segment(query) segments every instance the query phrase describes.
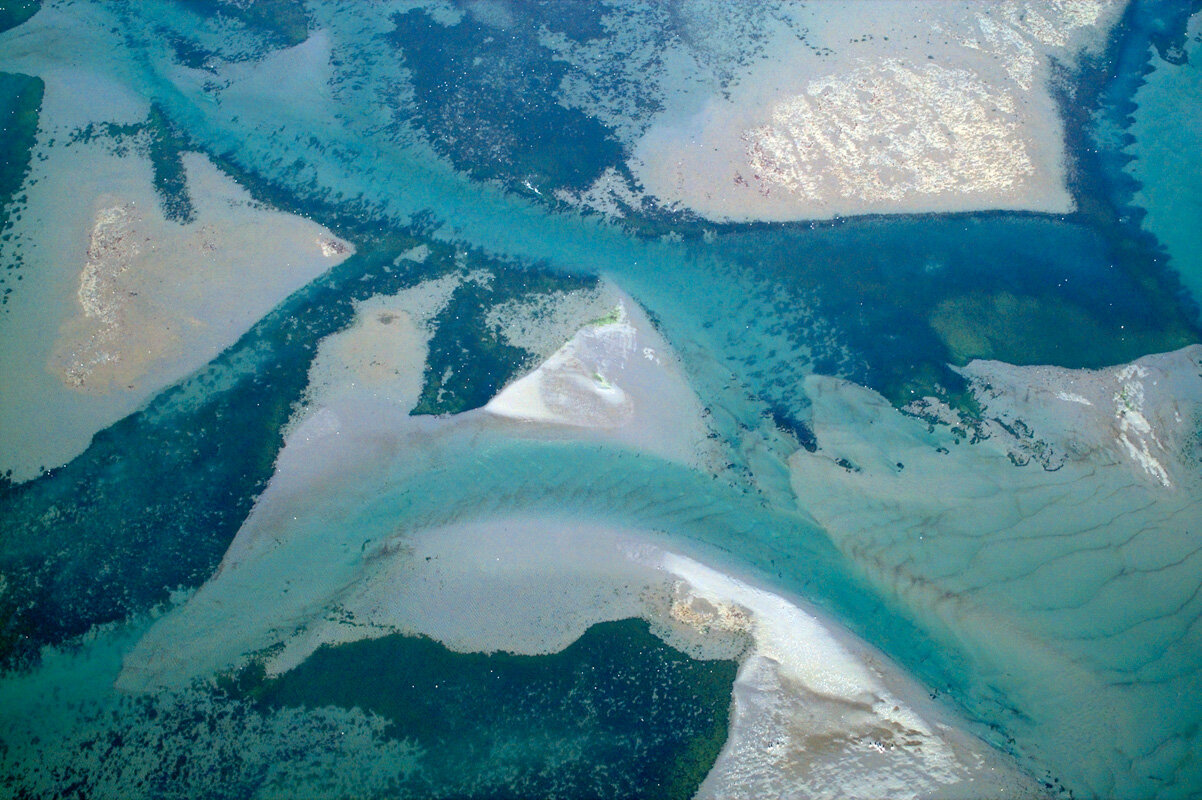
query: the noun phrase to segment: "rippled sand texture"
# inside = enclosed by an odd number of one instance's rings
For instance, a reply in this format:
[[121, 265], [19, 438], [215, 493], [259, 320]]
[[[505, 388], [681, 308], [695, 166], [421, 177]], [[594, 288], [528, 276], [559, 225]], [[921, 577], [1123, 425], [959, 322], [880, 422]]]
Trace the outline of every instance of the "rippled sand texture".
[[[574, 511], [570, 493], [550, 516], [516, 515], [476, 508], [449, 525], [396, 524], [390, 496], [407, 476], [517, 437], [597, 438], [652, 453], [662, 449], [663, 428], [702, 424], [695, 399], [657, 372], [675, 360], [630, 299], [608, 284], [596, 296], [620, 303], [608, 318], [591, 321], [533, 372], [511, 384], [485, 409], [436, 420], [402, 416], [413, 401], [387, 389], [420, 374], [425, 356], [421, 329], [462, 277], [456, 276], [362, 303], [353, 325], [323, 342], [313, 368], [307, 408], [291, 432], [272, 483], [224, 559], [220, 572], [188, 601], [155, 624], [127, 657], [119, 685], [128, 690], [186, 686], [194, 678], [240, 663], [248, 653], [265, 653], [268, 674], [286, 673], [323, 646], [400, 633], [429, 635], [458, 652], [558, 653], [597, 622], [641, 616], [670, 644], [700, 658], [741, 658], [728, 745], [700, 791], [706, 798], [751, 798], [778, 794], [916, 797], [943, 789], [961, 797], [1035, 796], [1034, 785], [1001, 756], [967, 733], [882, 655], [784, 597], [762, 590], [670, 550], [663, 534], [604, 525]], [[517, 328], [536, 341], [565, 325], [552, 311], [540, 337], [527, 325]], [[388, 381], [376, 381], [384, 354], [397, 356]], [[581, 314], [597, 301], [566, 300], [565, 309]], [[649, 357], [631, 344], [652, 341], [662, 349]], [[614, 411], [608, 396], [621, 391], [621, 411]], [[512, 308], [501, 316], [517, 326]], [[584, 385], [564, 389], [556, 379]]]
[[[967, 648], [985, 696], [993, 685], [1024, 714], [1013, 719], [1013, 728], [1063, 770], [1063, 780], [1095, 796], [1138, 796], [1147, 790], [1144, 775], [1171, 787], [1196, 781], [1198, 734], [1192, 710], [1172, 699], [1200, 692], [1202, 553], [1193, 539], [1202, 519], [1202, 451], [1197, 434], [1202, 418], [1202, 348], [1196, 345], [1175, 353], [1144, 358], [1133, 364], [1095, 372], [974, 362], [967, 369], [987, 422], [973, 434], [961, 428], [958, 436], [897, 412], [868, 390], [816, 377], [809, 386], [820, 451], [797, 453], [791, 461], [796, 491], [845, 553], [864, 566], [882, 586]], [[929, 405], [911, 409], [934, 420], [939, 414]]]
[[[361, 499], [387, 495], [390, 487], [463, 455], [464, 449], [484, 448], [514, 437], [589, 439], [618, 442], [694, 461], [705, 440], [700, 405], [675, 374], [657, 375], [670, 367], [674, 357], [665, 347], [657, 370], [612, 363], [606, 368], [614, 385], [624, 386], [625, 413], [616, 418], [532, 416], [530, 404], [508, 400], [494, 408], [438, 418], [407, 416], [418, 395], [410, 390], [423, 373], [429, 334], [425, 324], [445, 303], [462, 276], [450, 276], [389, 297], [376, 297], [360, 305], [354, 324], [322, 342], [312, 368], [307, 402], [292, 425], [270, 488], [228, 550], [218, 574], [184, 607], [153, 630], [127, 662], [128, 686], [185, 685], [193, 678], [237, 662], [245, 653], [271, 646], [284, 629], [312, 626], [332, 601], [362, 610], [363, 632], [390, 629], [398, 624], [387, 597], [408, 595], [402, 574], [390, 574], [395, 556], [411, 552], [412, 544], [387, 537], [369, 550], [357, 549], [350, 561], [340, 557], [327, 561], [322, 552], [338, 553], [342, 536], [376, 538], [366, 526], [349, 526], [335, 538], [327, 529], [331, 507], [356, 508]], [[255, 605], [244, 592], [274, 594], [296, 579], [306, 584], [304, 592], [281, 592], [270, 610]], [[196, 638], [195, 631], [225, 628], [237, 618], [237, 634]], [[535, 633], [561, 649], [583, 632], [583, 627], [562, 640], [550, 632]], [[634, 308], [638, 329], [624, 316], [623, 324], [632, 339], [650, 324]], [[590, 386], [572, 396], [583, 401], [606, 391]], [[604, 293], [618, 302], [633, 303], [610, 285]], [[322, 577], [307, 574], [307, 565], [326, 564]], [[586, 332], [607, 327], [580, 318]], [[532, 376], [525, 376], [503, 391], [499, 400]], [[382, 359], [395, 359], [381, 381]], [[281, 533], [300, 518], [295, 534], [284, 537]], [[548, 374], [544, 364], [533, 375]], [[683, 443], [694, 429], [701, 434]]]
[[[1051, 58], [1070, 62], [1079, 49], [1101, 44], [1123, 4], [1098, 2], [1018, 3], [948, 3], [756, 4], [756, 10], [697, 2], [682, 4], [681, 16], [694, 15], [696, 37], [679, 57], [701, 59], [709, 44], [737, 33], [750, 44], [737, 62], [720, 59], [710, 87], [697, 87], [695, 74], [680, 72], [686, 91], [673, 92], [666, 83], [660, 88], [664, 109], [633, 139], [631, 169], [647, 195], [664, 205], [685, 208], [715, 221], [817, 219], [850, 214], [985, 209], [1070, 210], [1060, 123], [1050, 84]], [[604, 197], [619, 197], [621, 189], [599, 185], [578, 199], [604, 209]]]

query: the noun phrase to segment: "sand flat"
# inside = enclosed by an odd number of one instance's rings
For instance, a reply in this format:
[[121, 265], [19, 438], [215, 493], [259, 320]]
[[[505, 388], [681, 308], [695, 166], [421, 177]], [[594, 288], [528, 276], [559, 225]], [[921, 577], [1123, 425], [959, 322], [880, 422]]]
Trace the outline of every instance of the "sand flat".
[[1061, 213], [1073, 209], [1065, 181], [1062, 127], [1049, 83], [1052, 57], [1071, 62], [1079, 49], [1101, 45], [1124, 4], [1100, 1], [1083, 3], [1035, 3], [866, 2], [837, 6], [821, 3], [776, 10], [775, 18], [755, 25], [755, 33], [768, 39], [760, 56], [739, 67], [721, 88], [699, 103], [695, 93], [665, 100], [665, 107], [634, 145], [630, 167], [645, 193], [664, 205], [677, 206], [717, 221], [821, 219], [860, 214], [1016, 209]]
[[[500, 392], [498, 406], [443, 418], [409, 417], [406, 401], [369, 380], [377, 366], [370, 352], [405, 314], [409, 321], [427, 319], [448, 293], [420, 286], [396, 296], [365, 301], [352, 325], [323, 342], [312, 371], [313, 391], [277, 462], [277, 472], [211, 580], [152, 626], [128, 656], [118, 685], [129, 692], [180, 685], [265, 653], [268, 673], [286, 672], [322, 646], [401, 632], [427, 635], [460, 652], [552, 653], [562, 650], [597, 622], [642, 616], [671, 644], [699, 658], [740, 658], [730, 739], [700, 794], [708, 799], [831, 793], [849, 797], [918, 796], [941, 790], [965, 797], [1036, 796], [1033, 786], [1012, 764], [969, 733], [882, 655], [801, 603], [726, 570], [719, 554], [672, 538], [672, 531], [651, 531], [590, 519], [565, 502], [553, 514], [479, 507], [448, 523], [396, 522], [393, 495], [409, 476], [433, 472], [512, 437], [595, 440], [653, 451], [672, 443], [655, 426], [674, 419], [687, 425], [691, 405], [669, 391], [674, 376], [657, 373], [673, 358], [631, 299], [612, 286], [606, 288], [621, 304], [611, 316], [588, 323], [540, 367]], [[624, 385], [632, 407], [597, 418], [595, 406], [579, 401]], [[558, 405], [540, 381], [566, 373], [587, 382]], [[423, 350], [410, 331], [404, 373], [420, 375]], [[654, 342], [660, 364], [641, 350]], [[395, 317], [382, 326], [379, 314]]]
[[113, 107], [89, 102], [103, 77], [94, 75], [74, 86], [70, 71], [51, 71], [22, 220], [14, 226], [13, 246], [20, 247], [26, 263], [25, 276], [0, 319], [0, 366], [10, 378], [0, 385], [0, 470], [13, 470], [14, 480], [25, 480], [82, 452], [93, 434], [131, 412], [153, 394], [208, 362], [289, 294], [352, 254], [354, 249], [315, 223], [261, 207], [202, 155], [184, 153], [183, 160], [196, 221], [183, 225], [166, 219], [154, 191], [150, 161], [131, 146], [119, 150], [103, 139], [69, 142], [81, 119], [138, 121], [124, 94], [115, 90]]

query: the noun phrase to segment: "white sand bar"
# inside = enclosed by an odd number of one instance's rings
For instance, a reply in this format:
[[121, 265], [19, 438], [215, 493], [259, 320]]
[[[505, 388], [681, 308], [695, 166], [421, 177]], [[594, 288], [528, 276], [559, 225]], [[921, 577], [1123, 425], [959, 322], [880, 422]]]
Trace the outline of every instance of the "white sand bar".
[[[399, 632], [428, 635], [461, 652], [550, 653], [566, 647], [595, 622], [643, 616], [666, 641], [699, 657], [740, 657], [729, 740], [699, 796], [709, 798], [808, 797], [999, 797], [1036, 796], [1031, 783], [1003, 757], [969, 734], [884, 656], [797, 603], [664, 548], [668, 540], [661, 534], [603, 527], [568, 518], [520, 517], [480, 520], [408, 533], [374, 547], [350, 573], [330, 564], [346, 560], [343, 542], [281, 541], [273, 556], [229, 570], [157, 624], [127, 659], [121, 685], [128, 689], [183, 683], [225, 663], [237, 663], [239, 653], [283, 643], [266, 664], [270, 672], [288, 671], [320, 646]], [[299, 617], [275, 617], [280, 592], [304, 595], [283, 605], [309, 610]]]
[[[397, 520], [394, 511], [362, 512], [406, 475], [437, 468], [509, 437], [614, 437], [659, 402], [649, 419], [688, 421], [693, 405], [673, 405], [655, 370], [673, 362], [664, 342], [650, 337], [635, 303], [623, 295], [616, 315], [588, 325], [532, 375], [546, 377], [576, 359], [571, 376], [594, 369], [628, 394], [632, 407], [619, 416], [581, 417], [570, 402], [561, 412], [540, 393], [501, 404], [509, 417], [485, 410], [440, 418], [406, 416], [414, 395], [403, 390], [421, 370], [425, 339], [420, 325], [445, 299], [449, 287], [439, 284], [365, 301], [351, 326], [323, 342], [313, 368], [309, 403], [291, 429], [275, 475], [214, 576], [189, 599], [157, 621], [128, 656], [118, 685], [130, 691], [185, 685], [273, 648], [265, 666], [274, 674], [293, 668], [320, 646], [399, 632], [428, 635], [461, 652], [557, 653], [597, 622], [634, 617], [647, 619], [658, 636], [698, 658], [740, 658], [729, 741], [700, 794], [710, 798], [807, 797], [1031, 796], [1031, 784], [1006, 759], [972, 736], [885, 657], [799, 603], [701, 562], [721, 563], [712, 552], [696, 552], [667, 533], [615, 527], [570, 515], [570, 504], [557, 516], [476, 509], [455, 522], [423, 526]], [[407, 353], [381, 372], [380, 355]], [[660, 365], [639, 349], [654, 344]], [[653, 370], [641, 377], [634, 364]]]
[[601, 318], [585, 322], [567, 342], [530, 373], [507, 385], [484, 409], [488, 414], [518, 422], [517, 430], [540, 436], [563, 436], [619, 442], [694, 466], [705, 466], [712, 454], [700, 402], [689, 386], [675, 354], [638, 305], [608, 280], [602, 283], [602, 295], [608, 302]]

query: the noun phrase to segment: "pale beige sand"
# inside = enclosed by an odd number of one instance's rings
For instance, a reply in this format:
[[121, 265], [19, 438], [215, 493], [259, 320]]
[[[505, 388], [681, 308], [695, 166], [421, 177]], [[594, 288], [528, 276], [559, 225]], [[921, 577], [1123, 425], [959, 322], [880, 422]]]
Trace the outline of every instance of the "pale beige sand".
[[669, 550], [667, 540], [646, 532], [612, 529], [570, 519], [520, 517], [467, 523], [415, 533], [392, 547], [370, 574], [338, 598], [338, 609], [290, 639], [267, 663], [270, 672], [288, 671], [320, 646], [398, 632], [427, 635], [460, 652], [552, 653], [567, 647], [593, 623], [642, 616], [665, 641], [700, 658], [739, 658], [742, 663], [734, 690], [734, 711], [729, 742], [698, 795], [707, 798], [754, 798], [770, 796], [921, 797], [942, 789], [959, 797], [1036, 796], [1033, 785], [985, 745], [954, 727], [958, 723], [927, 700], [925, 691], [879, 653], [798, 603]]
[[25, 260], [22, 280], [0, 318], [0, 368], [7, 378], [0, 386], [0, 470], [11, 470], [18, 481], [63, 463], [82, 451], [94, 433], [133, 411], [157, 391], [207, 363], [284, 298], [351, 254], [352, 248], [313, 222], [263, 208], [201, 155], [184, 154], [188, 188], [196, 213], [196, 221], [183, 226], [164, 218], [153, 189], [150, 163], [131, 148], [120, 157], [104, 142], [65, 144], [72, 131], [88, 121], [138, 122], [147, 111], [100, 75], [80, 75], [60, 67], [45, 71], [47, 88], [33, 166], [25, 188], [29, 198], [13, 232]]
[[830, 797], [851, 798], [913, 798], [941, 796], [963, 798], [1036, 797], [1042, 793], [1005, 758], [957, 726], [963, 725], [929, 701], [925, 690], [879, 652], [797, 602], [721, 572], [692, 559], [668, 552], [660, 556], [662, 567], [679, 580], [690, 605], [703, 605], [702, 620], [723, 627], [745, 627], [755, 643], [741, 665], [734, 689], [734, 706], [728, 742], [697, 794], [699, 798]]
[[[676, 356], [636, 303], [609, 280], [603, 280], [597, 290], [541, 295], [494, 308], [487, 318], [508, 342], [547, 358], [539, 367], [509, 383], [483, 410], [453, 417], [455, 425], [495, 430], [509, 436], [550, 439], [577, 438], [621, 444], [706, 470], [716, 461], [716, 446], [709, 438], [700, 402], [688, 385]], [[378, 401], [406, 412], [414, 407], [420, 394], [430, 331], [428, 325], [462, 280], [488, 280], [488, 275], [448, 276], [388, 297], [378, 296], [358, 305], [353, 325], [323, 340], [312, 366], [303, 409], [291, 422], [288, 429], [311, 439], [335, 431], [340, 407]], [[308, 426], [308, 419], [320, 415], [320, 421]], [[401, 428], [427, 423], [403, 422]]]
[[[608, 338], [605, 329], [619, 328], [619, 343], [585, 355], [591, 367], [607, 371], [629, 396], [624, 414], [600, 423], [592, 419], [534, 418], [520, 399], [501, 402], [502, 415], [486, 408], [446, 417], [408, 416], [420, 390], [429, 334], [428, 321], [441, 309], [460, 280], [487, 280], [485, 275], [453, 275], [389, 296], [378, 296], [359, 304], [352, 324], [321, 342], [311, 370], [306, 400], [291, 423], [270, 484], [227, 551], [217, 575], [175, 614], [189, 626], [224, 625], [219, 619], [228, 605], [225, 593], [245, 591], [254, 583], [276, 600], [254, 625], [247, 623], [236, 636], [204, 636], [206, 655], [181, 653], [179, 643], [159, 639], [164, 626], [156, 626], [130, 659], [129, 684], [190, 679], [197, 669], [220, 668], [282, 630], [313, 626], [315, 613], [337, 597], [339, 605], [367, 606], [380, 600], [353, 602], [353, 597], [385, 584], [395, 587], [384, 595], [405, 597], [404, 578], [387, 577], [395, 549], [412, 547], [401, 541], [373, 545], [362, 567], [345, 564], [353, 549], [318, 555], [333, 544], [322, 531], [337, 530], [344, 511], [368, 500], [381, 480], [392, 484], [477, 448], [512, 438], [581, 439], [622, 445], [697, 464], [707, 443], [700, 405], [680, 374], [673, 354], [631, 299], [607, 281], [593, 297], [568, 301], [567, 307], [586, 317], [611, 302], [622, 308], [614, 321], [578, 319], [570, 326], [556, 313], [528, 314], [519, 309], [503, 309], [499, 317], [517, 325], [510, 333], [549, 348], [547, 335], [519, 322], [542, 318], [551, 334], [582, 325], [584, 337]], [[267, 587], [321, 558], [325, 575], [304, 592], [278, 592]], [[578, 628], [565, 640], [563, 630], [545, 620], [546, 629], [528, 628], [558, 650], [580, 634]], [[313, 523], [304, 535], [283, 536], [299, 519]], [[391, 624], [387, 619], [365, 620], [372, 631]], [[296, 551], [314, 534], [313, 552]], [[430, 596], [424, 590], [411, 597], [412, 604]], [[535, 377], [550, 372], [540, 367]]]
[[[625, 309], [620, 346], [589, 355], [591, 365], [609, 373], [626, 398], [620, 413], [597, 420], [569, 404], [575, 420], [556, 414], [539, 415], [547, 407], [536, 391], [533, 400], [522, 397], [531, 378], [547, 374], [542, 367], [510, 384], [485, 408], [445, 417], [409, 417], [420, 391], [430, 333], [428, 325], [461, 280], [488, 280], [486, 272], [431, 280], [395, 295], [374, 297], [357, 305], [352, 325], [322, 341], [310, 370], [306, 396], [286, 428], [286, 442], [277, 459], [275, 478], [225, 555], [225, 564], [236, 564], [272, 544], [274, 527], [288, 524], [293, 502], [333, 500], [343, 493], [353, 501], [378, 479], [379, 468], [371, 465], [383, 460], [396, 480], [429, 469], [466, 441], [486, 442], [513, 438], [592, 441], [629, 447], [710, 471], [718, 461], [717, 445], [709, 438], [702, 407], [684, 378], [677, 358], [634, 301], [610, 281], [602, 281], [598, 291], [567, 298], [554, 294], [528, 300], [522, 308], [501, 307], [495, 318], [515, 341], [546, 351], [563, 331], [580, 328], [584, 339], [596, 338], [595, 331], [611, 325], [591, 315]], [[594, 412], [592, 387], [585, 385], [583, 407]], [[563, 301], [569, 317], [546, 306]]]
[[[322, 340], [309, 371], [309, 382], [303, 402], [305, 409], [290, 422], [289, 431], [294, 430], [324, 408], [345, 399], [364, 397], [383, 402], [407, 412], [413, 409], [420, 397], [430, 335], [429, 322], [442, 309], [464, 277], [451, 274], [390, 296], [378, 295], [356, 304], [354, 321], [347, 328]], [[307, 436], [316, 435], [317, 428], [312, 428]]]
[[[1193, 345], [1175, 352], [1148, 356], [1126, 365], [1099, 370], [1071, 370], [1053, 367], [1019, 367], [995, 361], [974, 361], [960, 371], [970, 379], [974, 392], [984, 400], [991, 416], [989, 434], [1012, 441], [1015, 453], [1031, 454], [1032, 439], [1044, 443], [1038, 457], [1051, 468], [1068, 462], [1089, 460], [1108, 466], [1125, 466], [1137, 479], [1171, 489], [1178, 485], [1190, 486], [1197, 481], [1197, 464], [1189, 453], [1196, 444], [1198, 405], [1202, 384], [1197, 375], [1202, 366], [1202, 346]], [[1043, 423], [1028, 436], [1015, 439], [997, 420], [1016, 430], [1016, 421], [1034, 418]]]
[[752, 798], [768, 796], [919, 797], [945, 790], [958, 797], [1035, 796], [1031, 783], [985, 744], [960, 730], [961, 723], [927, 700], [925, 691], [882, 655], [800, 604], [673, 551], [663, 535], [546, 516], [472, 520], [445, 527], [400, 532], [344, 567], [348, 541], [341, 535], [291, 540], [277, 527], [275, 548], [224, 570], [185, 605], [158, 622], [127, 659], [119, 685], [128, 690], [183, 683], [250, 652], [277, 645], [265, 664], [271, 674], [289, 670], [321, 646], [400, 632], [428, 635], [458, 651], [538, 654], [560, 651], [598, 621], [644, 617], [664, 640], [700, 658], [740, 658], [730, 738], [699, 796], [717, 798]]
[[367, 390], [375, 397], [411, 409], [420, 397], [422, 385], [422, 372], [411, 369], [410, 364], [424, 362], [428, 345], [428, 338], [411, 315], [402, 307], [383, 302], [360, 306], [353, 328], [325, 342], [310, 370], [310, 394], [320, 391], [331, 403], [339, 394]]
[[[733, 221], [817, 219], [858, 214], [1008, 209], [1065, 212], [1073, 208], [1065, 180], [1062, 127], [1050, 88], [1051, 57], [1070, 62], [1080, 49], [1101, 44], [1125, 4], [1108, 0], [979, 3], [975, 2], [864, 0], [845, 4], [819, 3], [776, 6], [754, 33], [768, 38], [763, 53], [735, 71], [700, 102], [695, 92], [664, 93], [664, 108], [635, 143], [630, 167], [643, 190], [662, 204], [688, 209], [708, 219]], [[576, 200], [583, 204], [621, 197], [611, 177]]]
[[263, 209], [200, 154], [185, 154], [184, 160], [197, 221], [184, 226], [164, 219], [153, 195], [134, 190], [135, 200], [104, 194], [95, 200], [96, 211], [79, 277], [77, 313], [64, 322], [47, 367], [70, 387], [86, 393], [104, 394], [112, 391], [161, 386], [207, 362], [282, 298], [351, 254], [353, 248], [307, 220]]

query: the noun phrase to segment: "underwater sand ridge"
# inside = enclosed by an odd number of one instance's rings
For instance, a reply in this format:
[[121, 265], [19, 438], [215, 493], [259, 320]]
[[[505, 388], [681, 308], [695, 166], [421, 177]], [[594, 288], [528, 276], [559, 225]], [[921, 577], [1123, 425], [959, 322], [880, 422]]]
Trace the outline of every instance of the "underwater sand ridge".
[[1202, 554], [1190, 538], [1202, 518], [1197, 430], [1202, 417], [1201, 346], [1195, 345], [1106, 370], [1074, 370], [974, 361], [964, 368], [986, 424], [976, 434], [937, 423], [933, 398], [912, 409], [919, 419], [897, 411], [871, 390], [818, 376], [807, 383], [819, 449], [799, 452], [790, 461], [800, 502], [818, 519], [842, 552], [865, 568], [876, 585], [927, 621], [927, 628], [958, 643], [975, 663], [971, 671], [998, 688], [1029, 717], [1012, 722], [1033, 759], [1069, 784], [1100, 795], [1140, 796], [1150, 791], [1145, 774], [1171, 774], [1172, 766], [1145, 754], [1196, 734], [1196, 712], [1169, 704], [1178, 693], [1196, 691], [1202, 678], [1195, 622], [1202, 576]]

